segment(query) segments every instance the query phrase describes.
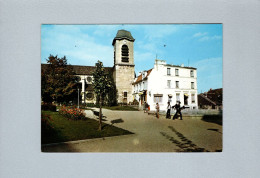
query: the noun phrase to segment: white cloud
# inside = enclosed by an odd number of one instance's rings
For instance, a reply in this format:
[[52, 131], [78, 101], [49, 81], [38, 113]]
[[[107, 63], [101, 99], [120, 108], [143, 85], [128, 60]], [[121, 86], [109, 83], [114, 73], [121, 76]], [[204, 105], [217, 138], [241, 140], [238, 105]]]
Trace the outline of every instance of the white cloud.
[[173, 34], [174, 33], [178, 31], [178, 26], [164, 25], [163, 26], [159, 25], [154, 25], [150, 26], [145, 26], [144, 28], [145, 38], [149, 40], [150, 41], [158, 40], [160, 38], [166, 37]]
[[207, 35], [207, 32], [202, 33], [200, 32], [197, 33], [193, 35], [194, 38], [203, 36]]
[[147, 52], [143, 52], [141, 53], [137, 51], [136, 50], [134, 54], [135, 56], [135, 62], [144, 61], [150, 61], [155, 59], [155, 54], [153, 53]]
[[117, 29], [120, 27], [117, 25], [97, 25], [96, 29], [93, 34], [94, 35], [100, 36], [103, 37], [114, 37], [116, 35]]
[[155, 51], [157, 48], [155, 44], [156, 43], [145, 43], [142, 41], [137, 41], [135, 44], [135, 48], [138, 49], [142, 50], [143, 52], [143, 50], [150, 51]]
[[199, 41], [203, 41], [216, 40], [222, 39], [222, 37], [220, 36], [214, 35], [216, 36], [205, 36], [199, 39]]
[[103, 62], [105, 66], [113, 66], [113, 49], [111, 45], [102, 45], [99, 41], [85, 33], [84, 32], [84, 28], [90, 28], [83, 26], [67, 26], [55, 26], [51, 29], [46, 30], [42, 29], [42, 60], [45, 60], [51, 54], [56, 55], [56, 53], [59, 57], [66, 56], [68, 60], [68, 63], [76, 65], [95, 65], [98, 59]]
[[192, 37], [192, 38], [196, 38], [199, 40], [197, 41], [204, 42], [202, 41], [217, 40], [222, 39], [222, 37], [218, 35], [210, 36], [209, 36], [207, 32], [197, 32], [199, 33], [195, 33]]

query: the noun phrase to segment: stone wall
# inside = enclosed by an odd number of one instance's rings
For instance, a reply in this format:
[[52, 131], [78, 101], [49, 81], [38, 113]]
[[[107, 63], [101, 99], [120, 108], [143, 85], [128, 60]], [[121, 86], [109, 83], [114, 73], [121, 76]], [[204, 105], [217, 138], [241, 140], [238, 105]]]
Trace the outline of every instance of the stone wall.
[[114, 73], [116, 86], [118, 91], [118, 103], [123, 103], [124, 96], [124, 92], [127, 92], [127, 103], [132, 102], [133, 100], [133, 94], [132, 96], [133, 90], [132, 83], [134, 80], [134, 66], [132, 65], [127, 65], [129, 66], [123, 65], [125, 66], [117, 65], [116, 64]]

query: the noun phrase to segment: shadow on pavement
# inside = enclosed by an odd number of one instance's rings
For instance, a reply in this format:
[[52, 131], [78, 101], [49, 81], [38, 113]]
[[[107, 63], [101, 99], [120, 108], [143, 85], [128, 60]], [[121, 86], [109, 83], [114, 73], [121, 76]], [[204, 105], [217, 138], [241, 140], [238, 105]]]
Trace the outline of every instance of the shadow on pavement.
[[118, 119], [111, 120], [111, 125], [115, 124], [116, 123], [123, 123], [124, 121], [124, 120], [120, 118]]
[[[94, 119], [99, 119], [99, 111], [92, 110], [93, 114], [96, 116], [98, 117]], [[108, 121], [104, 119], [103, 118], [108, 118], [102, 114], [102, 118], [101, 120], [104, 121]]]
[[160, 132], [161, 134], [173, 143], [176, 144], [177, 148], [178, 147], [180, 148], [175, 151], [180, 152], [210, 152], [204, 148], [201, 148], [199, 147], [190, 140], [185, 137], [184, 135], [177, 131], [176, 130], [176, 129], [171, 126], [168, 126], [168, 128], [172, 130], [177, 136], [181, 141], [179, 141], [173, 137], [166, 134], [167, 133], [161, 132]]
[[222, 125], [222, 115], [204, 115], [201, 120], [207, 122], [216, 123], [214, 124]]
[[216, 129], [208, 128], [210, 129], [206, 129], [208, 130], [217, 132], [222, 134], [223, 133], [218, 130], [220, 129]]

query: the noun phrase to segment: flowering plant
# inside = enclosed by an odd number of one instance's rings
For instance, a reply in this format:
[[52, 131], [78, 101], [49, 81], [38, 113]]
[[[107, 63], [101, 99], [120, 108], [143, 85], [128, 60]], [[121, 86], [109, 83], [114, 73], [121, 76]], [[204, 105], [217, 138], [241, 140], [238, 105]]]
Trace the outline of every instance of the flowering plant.
[[87, 118], [85, 116], [82, 109], [77, 108], [74, 106], [70, 107], [62, 106], [59, 111], [59, 113], [69, 119], [76, 120], [82, 120]]

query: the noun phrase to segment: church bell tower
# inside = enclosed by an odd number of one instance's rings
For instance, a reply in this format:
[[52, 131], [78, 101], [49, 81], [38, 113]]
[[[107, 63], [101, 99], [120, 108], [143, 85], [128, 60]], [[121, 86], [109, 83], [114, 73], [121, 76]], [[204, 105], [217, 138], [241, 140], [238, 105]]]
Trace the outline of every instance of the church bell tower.
[[113, 75], [118, 93], [118, 103], [122, 103], [127, 104], [133, 101], [133, 88], [132, 84], [134, 80], [135, 75], [134, 77], [135, 72], [134, 67], [134, 43], [135, 39], [134, 39], [129, 31], [123, 30], [119, 30], [116, 36], [113, 40], [112, 44], [114, 47], [114, 68]]

